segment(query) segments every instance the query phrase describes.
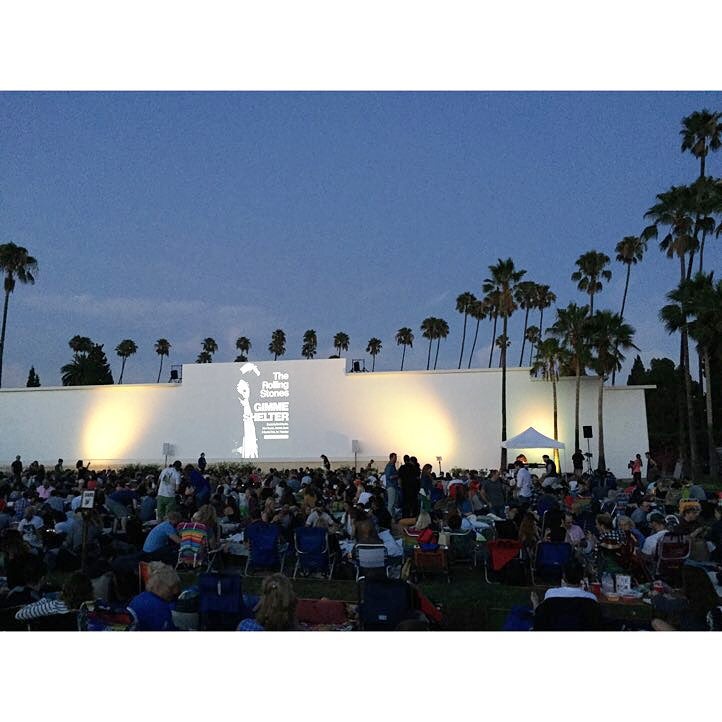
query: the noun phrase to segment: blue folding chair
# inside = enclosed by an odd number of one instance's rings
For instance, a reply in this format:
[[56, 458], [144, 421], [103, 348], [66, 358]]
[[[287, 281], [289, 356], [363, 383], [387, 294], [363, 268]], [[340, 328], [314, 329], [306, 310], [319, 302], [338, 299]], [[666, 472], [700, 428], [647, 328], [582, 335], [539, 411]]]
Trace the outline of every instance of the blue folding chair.
[[359, 600], [358, 607], [359, 625], [362, 630], [394, 631], [399, 623], [415, 616], [416, 600], [413, 589], [406, 581], [386, 579], [373, 579], [361, 578], [358, 585]]
[[296, 562], [292, 578], [296, 579], [299, 569], [304, 576], [316, 573], [325, 574], [329, 579], [332, 577], [335, 560], [335, 556], [329, 553], [328, 531], [322, 528], [306, 527], [298, 527], [294, 533], [294, 540], [296, 556]]
[[263, 522], [256, 522], [249, 525], [245, 531], [245, 536], [249, 544], [249, 552], [243, 574], [248, 574], [250, 569], [275, 569], [279, 567], [282, 574], [286, 555], [281, 553], [280, 544], [280, 528], [276, 525]]
[[563, 567], [572, 556], [573, 551], [571, 545], [563, 542], [559, 543], [551, 542], [540, 542], [537, 546], [535, 557], [535, 562], [532, 568], [532, 583], [537, 584], [537, 575], [545, 581], [550, 581], [554, 583], [561, 583]]

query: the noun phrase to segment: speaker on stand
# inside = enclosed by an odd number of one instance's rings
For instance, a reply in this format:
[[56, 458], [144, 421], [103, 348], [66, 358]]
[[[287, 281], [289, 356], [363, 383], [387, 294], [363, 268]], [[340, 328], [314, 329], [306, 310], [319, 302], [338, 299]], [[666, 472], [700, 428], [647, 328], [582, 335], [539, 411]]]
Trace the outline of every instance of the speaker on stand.
[[588, 452], [585, 455], [587, 462], [587, 472], [592, 475], [592, 466], [591, 462], [592, 454], [590, 448], [590, 439], [593, 438], [592, 427], [591, 425], [583, 425], [583, 436], [587, 441]]

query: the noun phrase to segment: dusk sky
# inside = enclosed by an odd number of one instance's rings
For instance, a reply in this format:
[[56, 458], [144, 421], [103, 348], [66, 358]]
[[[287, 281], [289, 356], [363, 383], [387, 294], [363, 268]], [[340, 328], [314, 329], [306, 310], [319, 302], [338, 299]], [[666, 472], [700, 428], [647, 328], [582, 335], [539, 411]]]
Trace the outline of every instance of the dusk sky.
[[[251, 360], [266, 360], [272, 330], [282, 327], [288, 338], [286, 359], [298, 359], [305, 329], [317, 330], [320, 359], [333, 353], [332, 335], [343, 330], [352, 338], [348, 358], [363, 358], [369, 337], [378, 336], [384, 343], [376, 369], [398, 370], [402, 353], [393, 336], [401, 326], [411, 326], [417, 338], [406, 356], [406, 368], [425, 368], [427, 345], [418, 326], [429, 315], [446, 318], [452, 330], [441, 346], [439, 367], [457, 368], [463, 319], [455, 310], [455, 297], [464, 290], [479, 294], [490, 264], [510, 255], [531, 280], [550, 284], [561, 304], [586, 301], [570, 279], [576, 257], [590, 249], [605, 251], [612, 259], [613, 278], [594, 305], [619, 311], [625, 269], [614, 261], [614, 245], [624, 236], [639, 233], [657, 193], [696, 178], [699, 161], [680, 151], [680, 120], [697, 109], [722, 110], [722, 93], [273, 93], [0, 93], [0, 241], [25, 245], [40, 263], [35, 287], [18, 285], [10, 300], [3, 387], [24, 386], [30, 366], [35, 365], [43, 386], [60, 385], [60, 367], [73, 356], [66, 342], [77, 333], [104, 344], [117, 380], [121, 364], [113, 349], [124, 338], [134, 339], [140, 351], [127, 362], [124, 382], [155, 382], [158, 363], [153, 341], [166, 336], [173, 346], [168, 364], [194, 362], [204, 337], [213, 336], [220, 346], [214, 361], [233, 361], [238, 335], [252, 339]], [[679, 341], [666, 335], [656, 317], [666, 292], [677, 283], [678, 266], [651, 244], [643, 264], [633, 268], [626, 318], [636, 328], [643, 359], [675, 354]], [[511, 319], [509, 363], [518, 362], [523, 313]], [[482, 321], [475, 365], [487, 367], [491, 323]], [[720, 268], [720, 241], [713, 240], [704, 254], [707, 271]], [[722, 177], [722, 152], [708, 159], [708, 173]], [[545, 313], [545, 328], [553, 321], [553, 309]]]

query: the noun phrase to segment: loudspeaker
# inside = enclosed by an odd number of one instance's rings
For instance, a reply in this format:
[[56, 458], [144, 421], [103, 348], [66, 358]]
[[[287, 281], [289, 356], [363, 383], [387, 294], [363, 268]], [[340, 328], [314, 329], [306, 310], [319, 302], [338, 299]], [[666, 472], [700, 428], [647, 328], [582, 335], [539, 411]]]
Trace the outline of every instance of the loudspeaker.
[[583, 436], [585, 439], [589, 439], [593, 438], [592, 427], [593, 426], [585, 426], [587, 425], [583, 426]]
[[170, 372], [170, 380], [173, 381], [178, 381], [179, 377], [178, 370], [174, 369], [173, 368]]
[[353, 364], [353, 372], [357, 373], [361, 372], [361, 365], [359, 361], [354, 361]]

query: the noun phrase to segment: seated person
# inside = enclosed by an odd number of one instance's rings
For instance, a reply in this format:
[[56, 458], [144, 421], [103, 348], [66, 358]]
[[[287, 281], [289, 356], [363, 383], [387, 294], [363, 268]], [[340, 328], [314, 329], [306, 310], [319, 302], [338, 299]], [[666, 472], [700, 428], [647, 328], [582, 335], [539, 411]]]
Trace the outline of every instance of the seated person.
[[565, 537], [563, 541], [570, 544], [575, 547], [583, 543], [585, 538], [585, 535], [582, 529], [574, 521], [574, 517], [572, 513], [568, 512], [564, 514], [564, 521]]
[[143, 551], [147, 559], [157, 561], [167, 561], [168, 563], [175, 564], [180, 538], [177, 533], [176, 528], [183, 518], [178, 512], [172, 511], [166, 515], [166, 520], [157, 525], [151, 530], [146, 539], [143, 546]]
[[296, 613], [297, 599], [293, 589], [292, 582], [282, 574], [272, 574], [264, 579], [261, 588], [261, 597], [255, 610], [255, 618], [246, 618], [238, 626], [238, 631], [295, 631], [298, 627]]
[[664, 516], [658, 512], [653, 512], [649, 517], [649, 523], [652, 533], [645, 539], [641, 550], [643, 557], [649, 560], [655, 560], [657, 555], [657, 546], [659, 541], [668, 531]]
[[7, 586], [0, 595], [0, 609], [7, 609], [29, 604], [41, 598], [40, 590], [42, 586], [46, 572], [46, 566], [37, 556], [24, 553], [6, 560], [5, 565], [6, 582]]
[[431, 527], [432, 521], [429, 512], [421, 511], [412, 527], [407, 529], [408, 534], [415, 537], [419, 544], [433, 544], [437, 543], [437, 536]]
[[43, 528], [43, 520], [36, 512], [35, 507], [30, 506], [25, 509], [23, 517], [19, 523], [17, 528], [19, 532], [24, 533], [31, 525], [37, 532]]
[[306, 519], [305, 525], [309, 527], [322, 528], [332, 530], [336, 528], [336, 522], [326, 510], [321, 506], [316, 506], [311, 512]]
[[134, 613], [138, 622], [137, 631], [170, 631], [175, 629], [172, 617], [173, 603], [180, 593], [180, 579], [173, 568], [156, 560], [149, 565], [149, 575], [146, 585], [146, 590], [132, 599], [128, 606]]
[[521, 543], [527, 555], [531, 558], [533, 558], [535, 548], [540, 539], [536, 518], [532, 513], [527, 511], [524, 515], [519, 526], [518, 539]]
[[54, 615], [66, 614], [72, 611], [77, 611], [82, 603], [93, 599], [93, 588], [90, 578], [82, 572], [73, 572], [63, 586], [59, 599], [41, 599], [25, 606], [16, 613], [15, 618], [19, 621], [28, 621]]
[[633, 520], [627, 516], [619, 516], [617, 521], [618, 529], [626, 533], [628, 537], [633, 537], [636, 548], [640, 550], [644, 543], [645, 537], [636, 526]]
[[718, 504], [714, 510], [714, 521], [706, 535], [706, 540], [712, 547], [710, 559], [718, 563], [722, 562], [722, 505]]
[[620, 529], [615, 529], [611, 515], [606, 513], [601, 513], [596, 516], [597, 544], [611, 549], [620, 547], [625, 544], [626, 538], [625, 533]]
[[138, 518], [144, 523], [155, 519], [157, 503], [156, 496], [157, 492], [151, 488], [144, 497], [141, 498], [138, 510]]
[[377, 529], [391, 529], [392, 523], [392, 519], [382, 496], [375, 493], [371, 500], [371, 511], [372, 517]]

